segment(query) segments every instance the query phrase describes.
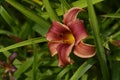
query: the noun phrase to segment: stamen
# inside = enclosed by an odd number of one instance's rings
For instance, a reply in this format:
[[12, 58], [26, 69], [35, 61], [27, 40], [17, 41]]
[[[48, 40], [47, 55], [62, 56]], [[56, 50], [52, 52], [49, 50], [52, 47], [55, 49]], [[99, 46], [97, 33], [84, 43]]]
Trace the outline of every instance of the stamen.
[[69, 44], [71, 44], [75, 42], [75, 40], [73, 34], [70, 32], [66, 32], [68, 33], [64, 33], [63, 36], [63, 42]]

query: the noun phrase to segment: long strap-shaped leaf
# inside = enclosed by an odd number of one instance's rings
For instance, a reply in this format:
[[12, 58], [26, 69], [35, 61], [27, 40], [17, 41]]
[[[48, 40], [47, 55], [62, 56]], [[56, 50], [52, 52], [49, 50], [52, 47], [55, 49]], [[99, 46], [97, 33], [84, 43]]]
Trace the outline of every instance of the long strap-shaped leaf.
[[86, 72], [95, 64], [96, 60], [91, 58], [92, 59], [89, 59], [81, 65], [78, 69], [70, 79], [71, 80], [77, 80]]
[[102, 40], [101, 42], [100, 35], [99, 28], [97, 20], [93, 6], [91, 0], [86, 0], [88, 5], [88, 9], [90, 21], [91, 23], [91, 27], [93, 31], [95, 40], [96, 44], [95, 42], [97, 49], [97, 54], [100, 64], [101, 70], [103, 77], [104, 80], [109, 80], [109, 76], [107, 64], [105, 54], [104, 49], [102, 45]]
[[11, 18], [13, 17], [11, 16], [10, 15], [1, 4], [0, 9], [0, 14], [2, 17], [11, 28], [14, 34], [17, 34], [17, 29], [16, 24], [15, 21], [16, 23], [15, 19]]
[[48, 30], [50, 26], [50, 24], [41, 17], [36, 14], [33, 12], [27, 9], [22, 5], [17, 2], [18, 1], [12, 0], [6, 0], [6, 2], [8, 2], [10, 4], [18, 10], [24, 15], [33, 21], [39, 24], [40, 25], [40, 29], [42, 29], [43, 30], [44, 28], [44, 32], [41, 32], [42, 35], [45, 35]]
[[36, 44], [34, 43], [46, 42], [47, 41], [46, 38], [37, 37], [39, 38], [35, 38], [24, 41], [11, 45], [7, 47], [3, 48], [0, 49], [0, 52], [2, 52], [12, 49], [23, 46], [33, 44], [33, 43]]
[[15, 73], [14, 75], [17, 80], [21, 75], [23, 73], [30, 67], [31, 67], [31, 66], [33, 62], [33, 57], [31, 58], [29, 58], [24, 62], [22, 64]]
[[57, 74], [56, 80], [61, 80], [64, 75], [69, 72], [70, 68], [71, 70], [70, 66], [65, 67], [58, 75]]
[[65, 6], [66, 9], [70, 9], [71, 7], [67, 2], [66, 0], [58, 0], [62, 3], [60, 4], [64, 4], [62, 5]]
[[53, 9], [52, 8], [49, 0], [43, 0], [43, 2], [47, 11], [49, 16], [52, 22], [52, 20], [55, 20], [59, 21], [59, 19], [57, 15]]
[[[79, 0], [75, 1], [71, 4], [75, 7], [77, 7], [84, 8], [88, 6], [87, 3], [87, 1], [85, 0]], [[92, 4], [95, 4], [103, 1], [105, 0], [91, 0]]]

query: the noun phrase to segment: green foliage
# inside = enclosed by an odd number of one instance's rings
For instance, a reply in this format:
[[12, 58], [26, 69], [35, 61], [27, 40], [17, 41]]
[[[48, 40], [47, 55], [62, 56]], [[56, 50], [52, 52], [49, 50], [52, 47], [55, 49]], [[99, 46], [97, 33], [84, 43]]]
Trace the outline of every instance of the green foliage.
[[[120, 19], [120, 4], [119, 6], [120, 1], [118, 0], [64, 0], [0, 0], [0, 61], [7, 61], [10, 54], [16, 52], [18, 55], [13, 64], [17, 67], [17, 71], [13, 74], [17, 80], [110, 80], [108, 79], [115, 80], [120, 80], [120, 28], [119, 26], [120, 22], [119, 17]], [[48, 47], [46, 38], [45, 36], [49, 29], [53, 20], [56, 20], [62, 22], [63, 16], [66, 11], [73, 7], [77, 7], [84, 8], [85, 12], [79, 14], [78, 18], [84, 20], [85, 26], [90, 36], [89, 36], [88, 40], [94, 40], [89, 42], [96, 45], [97, 51], [97, 55], [94, 57], [90, 59], [82, 59], [72, 55], [74, 62], [74, 64], [66, 66], [62, 68], [58, 67], [58, 58], [57, 56], [53, 57], [51, 57]], [[5, 69], [0, 69], [0, 80], [2, 80], [2, 74], [4, 70]], [[0, 67], [1, 68], [1, 64]]]

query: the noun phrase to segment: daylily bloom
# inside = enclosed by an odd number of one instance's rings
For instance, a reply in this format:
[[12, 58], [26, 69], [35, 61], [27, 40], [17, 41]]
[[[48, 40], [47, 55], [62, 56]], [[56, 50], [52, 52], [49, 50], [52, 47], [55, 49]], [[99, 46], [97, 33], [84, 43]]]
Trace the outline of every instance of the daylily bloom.
[[2, 76], [3, 80], [9, 80], [7, 78], [7, 74], [9, 74], [10, 78], [10, 80], [16, 80], [13, 75], [14, 73], [17, 69], [13, 64], [13, 62], [17, 56], [17, 53], [14, 53], [10, 55], [8, 59], [8, 62], [0, 61], [0, 68], [4, 68], [6, 70], [4, 71]]
[[[87, 44], [83, 42], [83, 38], [84, 39], [88, 37], [88, 35], [84, 26], [83, 21], [78, 19], [77, 16], [77, 14], [81, 11], [83, 11], [83, 9], [76, 7], [74, 7], [67, 11], [64, 15], [63, 23], [62, 23], [55, 21], [52, 22], [52, 25], [49, 30], [47, 34], [46, 35], [48, 42], [48, 46], [52, 56], [53, 56], [58, 53], [59, 61], [58, 66], [64, 66], [68, 64], [72, 64], [73, 62], [73, 61], [69, 56], [72, 50], [73, 49], [73, 53], [79, 57], [84, 58], [89, 58], [94, 56], [95, 54], [95, 46], [93, 45]], [[74, 47], [74, 50], [73, 48]]]

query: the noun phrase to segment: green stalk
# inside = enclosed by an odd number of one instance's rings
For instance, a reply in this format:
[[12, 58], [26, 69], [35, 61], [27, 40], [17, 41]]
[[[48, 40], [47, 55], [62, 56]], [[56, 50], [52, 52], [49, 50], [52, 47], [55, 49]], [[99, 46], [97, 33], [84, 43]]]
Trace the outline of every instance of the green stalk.
[[37, 63], [37, 58], [38, 54], [37, 50], [38, 52], [36, 44], [33, 43], [34, 54], [33, 67], [33, 80], [37, 80], [37, 67], [38, 69]]
[[35, 38], [24, 41], [11, 45], [7, 47], [3, 48], [0, 49], [0, 52], [2, 52], [12, 49], [24, 46], [29, 45], [34, 43], [34, 44], [43, 42], [47, 42], [46, 38], [40, 37], [36, 38]]
[[95, 45], [96, 43], [97, 52], [97, 56], [100, 63], [101, 70], [102, 74], [104, 80], [109, 80], [109, 74], [107, 65], [105, 53], [104, 49], [102, 45], [102, 40], [101, 42], [100, 35], [99, 28], [96, 16], [93, 6], [91, 0], [86, 0], [88, 5], [88, 9], [90, 21], [92, 30], [93, 30], [95, 42], [96, 42]]
[[50, 0], [42, 0], [44, 4], [49, 16], [52, 22], [52, 20], [55, 20], [59, 21], [59, 19], [57, 15], [54, 10], [53, 10], [49, 1]]

